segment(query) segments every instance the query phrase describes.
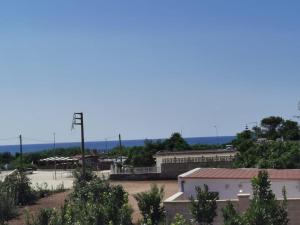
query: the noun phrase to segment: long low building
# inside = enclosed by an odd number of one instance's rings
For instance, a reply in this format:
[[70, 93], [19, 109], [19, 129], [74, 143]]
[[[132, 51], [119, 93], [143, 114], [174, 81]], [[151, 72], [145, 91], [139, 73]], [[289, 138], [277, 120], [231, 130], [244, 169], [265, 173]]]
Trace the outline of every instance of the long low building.
[[[167, 199], [164, 204], [167, 214], [167, 219], [168, 223], [172, 220], [176, 213], [182, 213], [187, 219], [191, 219], [191, 215], [189, 211], [190, 197], [196, 195], [195, 187], [200, 186], [208, 185], [210, 191], [217, 192], [219, 193], [217, 216], [214, 222], [214, 225], [219, 225], [223, 224], [221, 209], [225, 206], [228, 200], [232, 201], [238, 211], [243, 212], [247, 209], [250, 203], [253, 192], [252, 189], [251, 181], [253, 177], [257, 176], [259, 169], [255, 168], [241, 168], [237, 169], [217, 168], [197, 168], [195, 169], [183, 174], [178, 177], [178, 184], [179, 192]], [[267, 169], [271, 183], [272, 190], [278, 200], [283, 200], [282, 190], [284, 186], [287, 192], [288, 208], [288, 212], [291, 225], [299, 224], [300, 218], [300, 169]]]
[[197, 162], [218, 161], [232, 161], [236, 155], [237, 152], [233, 150], [217, 149], [213, 150], [197, 150], [189, 151], [190, 150], [183, 151], [163, 151], [157, 152], [154, 156], [154, 157], [156, 161], [156, 166], [159, 167], [166, 163], [184, 163]]
[[162, 174], [166, 177], [172, 178], [176, 179], [178, 175], [186, 172], [198, 167], [231, 167], [234, 159], [237, 153], [237, 151], [230, 149], [216, 149], [214, 150], [199, 150], [187, 151], [189, 150], [183, 151], [163, 151], [157, 152], [154, 156], [156, 163], [156, 167], [160, 169]]

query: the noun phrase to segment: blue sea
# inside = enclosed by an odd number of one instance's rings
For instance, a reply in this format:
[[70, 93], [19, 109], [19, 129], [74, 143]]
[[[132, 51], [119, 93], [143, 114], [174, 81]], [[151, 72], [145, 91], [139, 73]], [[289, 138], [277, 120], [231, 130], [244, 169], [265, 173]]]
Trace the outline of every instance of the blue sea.
[[[190, 144], [223, 144], [230, 143], [236, 136], [220, 136], [218, 137], [196, 137], [184, 138]], [[99, 151], [104, 151], [102, 152], [108, 151], [115, 147], [119, 145], [119, 143], [116, 139], [116, 141], [103, 141], [85, 142], [85, 147], [88, 149], [95, 149]], [[47, 144], [23, 144], [23, 152], [36, 152], [49, 149], [53, 149], [53, 143]], [[141, 139], [139, 140], [122, 140], [122, 145], [127, 147], [138, 146], [143, 146], [145, 141]], [[20, 148], [19, 145], [2, 145], [0, 148], [0, 152], [9, 152], [14, 153], [19, 152]], [[79, 142], [73, 142], [69, 143], [56, 143], [56, 148], [80, 147], [81, 143]], [[153, 140], [158, 140], [157, 138]]]

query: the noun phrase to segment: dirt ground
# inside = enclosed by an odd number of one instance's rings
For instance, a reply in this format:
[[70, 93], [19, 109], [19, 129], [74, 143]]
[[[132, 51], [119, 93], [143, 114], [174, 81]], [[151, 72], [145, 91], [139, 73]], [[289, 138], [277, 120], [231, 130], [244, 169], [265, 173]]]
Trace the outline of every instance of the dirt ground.
[[160, 186], [164, 186], [165, 192], [164, 200], [165, 199], [169, 197], [178, 192], [178, 188], [177, 181], [175, 180], [169, 180], [167, 181], [113, 181], [110, 183], [115, 184], [119, 184], [123, 186], [125, 190], [129, 193], [129, 203], [132, 207], [134, 211], [132, 217], [133, 215], [133, 222], [136, 223], [141, 219], [141, 215], [139, 211], [137, 203], [133, 196], [135, 194], [141, 192], [150, 190], [151, 184], [157, 184], [160, 188]]
[[[160, 186], [164, 186], [165, 190], [165, 195], [164, 200], [177, 192], [178, 192], [178, 188], [177, 181], [172, 181], [111, 181], [111, 184], [118, 185], [122, 185], [129, 194], [129, 203], [132, 207], [134, 211], [133, 214], [133, 222], [136, 223], [141, 219], [141, 215], [139, 211], [137, 203], [133, 196], [135, 194], [140, 192], [149, 190], [152, 184], [157, 184], [160, 188]], [[25, 223], [24, 213], [25, 209], [34, 215], [42, 208], [51, 208], [53, 207], [58, 208], [63, 205], [64, 201], [67, 197], [70, 191], [61, 193], [55, 194], [45, 198], [40, 199], [36, 204], [29, 206], [20, 208], [20, 214], [18, 218], [13, 220], [9, 221], [9, 225], [24, 225]]]
[[54, 208], [52, 207], [58, 208], [63, 205], [64, 201], [67, 197], [70, 192], [71, 191], [67, 191], [65, 192], [54, 194], [48, 197], [43, 198], [37, 201], [36, 204], [24, 207], [21, 207], [19, 210], [19, 214], [18, 218], [9, 221], [9, 225], [24, 225], [25, 223], [25, 210], [28, 210], [32, 215], [36, 215], [39, 211], [40, 209], [45, 208]]

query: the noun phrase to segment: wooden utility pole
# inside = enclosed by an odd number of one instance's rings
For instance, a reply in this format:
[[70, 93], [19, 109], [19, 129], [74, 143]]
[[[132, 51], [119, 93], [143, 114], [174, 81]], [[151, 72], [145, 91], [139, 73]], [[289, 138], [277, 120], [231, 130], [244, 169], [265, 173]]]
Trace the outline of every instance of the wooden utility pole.
[[22, 139], [22, 135], [19, 135], [20, 147], [20, 167], [22, 171], [23, 169], [23, 154]]
[[53, 135], [53, 139], [54, 143], [53, 144], [53, 148], [55, 160], [55, 176], [54, 177], [56, 181], [57, 175], [56, 177], [57, 173], [57, 166], [56, 157], [57, 157], [55, 153], [56, 153], [55, 148], [56, 150], [56, 135], [54, 131]]
[[86, 172], [85, 154], [85, 149], [84, 132], [84, 125], [83, 114], [82, 112], [80, 113], [74, 113], [73, 116], [73, 120], [72, 127], [73, 129], [74, 125], [80, 125], [81, 127], [81, 144], [82, 162], [82, 173], [84, 178], [85, 178]]
[[121, 165], [123, 165], [123, 161], [122, 156], [123, 158], [122, 153], [122, 145], [121, 138], [121, 134], [119, 134], [119, 147], [121, 155]]

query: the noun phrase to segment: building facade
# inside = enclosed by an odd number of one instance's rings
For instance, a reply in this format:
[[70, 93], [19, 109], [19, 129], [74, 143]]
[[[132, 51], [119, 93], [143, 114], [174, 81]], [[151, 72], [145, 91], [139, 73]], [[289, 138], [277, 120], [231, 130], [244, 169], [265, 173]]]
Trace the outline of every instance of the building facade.
[[[252, 196], [252, 192], [251, 179], [258, 175], [259, 169], [254, 168], [240, 169], [212, 168], [197, 168], [179, 176], [178, 179], [178, 184], [179, 192], [167, 199], [164, 203], [167, 215], [168, 225], [174, 217], [176, 213], [180, 213], [186, 217], [186, 219], [190, 219], [191, 215], [189, 211], [190, 197], [196, 195], [195, 187], [198, 186], [203, 187], [204, 183], [208, 185], [210, 191], [219, 192], [219, 199], [217, 202], [218, 207], [217, 212], [217, 217], [215, 218], [214, 225], [219, 225], [223, 224], [222, 214], [221, 210], [225, 206], [227, 201], [230, 200], [239, 212], [244, 212], [249, 206]], [[300, 218], [300, 169], [288, 169], [284, 170], [268, 169], [269, 178], [271, 181], [271, 188], [276, 197], [280, 201], [283, 199], [282, 190], [284, 186], [287, 192], [288, 208], [288, 214], [291, 225], [299, 224]]]

